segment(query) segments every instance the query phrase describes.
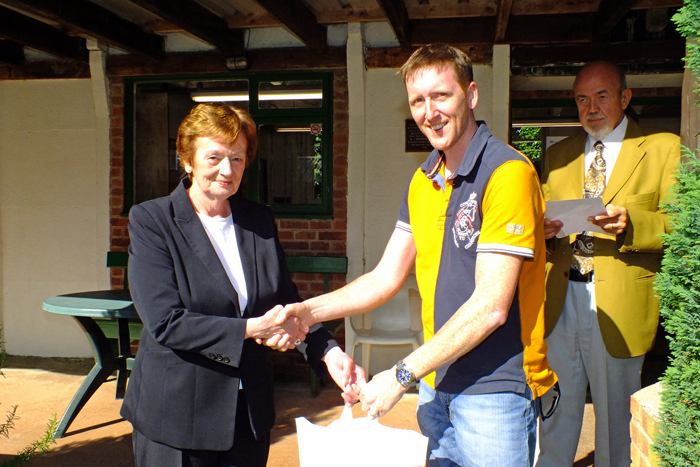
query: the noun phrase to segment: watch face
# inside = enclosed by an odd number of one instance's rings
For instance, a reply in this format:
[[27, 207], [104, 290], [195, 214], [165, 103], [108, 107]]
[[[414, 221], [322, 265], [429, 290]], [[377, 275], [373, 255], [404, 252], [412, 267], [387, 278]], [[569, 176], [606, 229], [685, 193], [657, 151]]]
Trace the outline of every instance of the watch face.
[[404, 386], [408, 386], [414, 382], [414, 380], [412, 372], [403, 367], [397, 369], [397, 378], [400, 384]]

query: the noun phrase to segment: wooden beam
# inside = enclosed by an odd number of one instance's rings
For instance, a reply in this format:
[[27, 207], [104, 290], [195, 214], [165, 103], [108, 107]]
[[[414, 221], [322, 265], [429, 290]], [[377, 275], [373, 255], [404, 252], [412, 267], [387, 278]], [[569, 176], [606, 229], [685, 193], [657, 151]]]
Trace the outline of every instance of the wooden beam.
[[[574, 98], [573, 94], [573, 90], [511, 90], [510, 96], [512, 100], [558, 100], [571, 99], [572, 103]], [[632, 88], [633, 97], [639, 98], [646, 97], [682, 97], [682, 88], [678, 87], [670, 88]]]
[[129, 0], [136, 4], [208, 43], [225, 53], [234, 54], [242, 54], [244, 50], [244, 43], [243, 32], [229, 29], [226, 21], [194, 0]]
[[411, 38], [412, 46], [420, 46], [429, 44], [435, 42], [444, 42], [454, 45], [484, 43], [492, 43], [495, 36], [495, 21], [493, 17], [476, 17], [472, 18], [430, 19], [415, 21], [417, 20], [410, 20], [411, 30]]
[[318, 11], [316, 15], [317, 17], [317, 21], [322, 24], [335, 24], [353, 22], [374, 22], [387, 21], [387, 17], [384, 11], [380, 8], [342, 8], [332, 10]]
[[284, 25], [275, 17], [271, 14], [268, 13], [260, 15], [256, 15], [242, 14], [238, 13], [230, 16], [226, 19], [228, 27], [236, 29], [256, 28], [277, 27], [283, 27]]
[[408, 15], [410, 19], [416, 20], [421, 19], [433, 19], [459, 17], [496, 16], [496, 11], [495, 2], [492, 0], [473, 0], [468, 2], [447, 4], [443, 3], [434, 3], [416, 4], [407, 6]]
[[300, 0], [254, 0], [261, 6], [283, 23], [283, 25], [306, 45], [306, 46], [319, 53], [323, 53], [327, 47], [327, 37], [326, 28], [318, 23], [314, 13]]
[[496, 18], [496, 27], [495, 42], [502, 42], [506, 36], [506, 32], [512, 8], [513, 0], [499, 0]]
[[78, 30], [85, 34], [114, 47], [122, 49], [128, 52], [159, 59], [165, 56], [163, 38], [156, 34], [146, 33], [137, 25], [96, 4], [86, 0], [3, 0], [3, 3]]
[[[367, 68], [400, 68], [408, 59], [415, 49], [408, 50], [400, 47], [391, 47], [387, 48], [368, 48], [365, 53], [365, 64]], [[463, 45], [457, 47], [467, 54], [472, 63], [486, 64], [490, 64], [492, 59], [493, 49], [492, 45], [481, 44], [476, 45]]]
[[[511, 16], [508, 22], [508, 27], [503, 42], [511, 44], [541, 44], [563, 42], [591, 42], [591, 20], [592, 14], [561, 14], [559, 15], [518, 16]], [[494, 17], [476, 17], [472, 18], [462, 18], [410, 21], [412, 34], [412, 45], [417, 46], [439, 41], [454, 44], [477, 44], [482, 43], [493, 44], [496, 36], [496, 21]]]
[[[138, 76], [178, 74], [231, 73], [225, 66], [225, 62], [228, 55], [218, 52], [168, 54], [163, 61], [155, 61], [142, 57], [131, 55], [110, 55], [107, 59], [107, 75], [111, 77]], [[330, 47], [322, 55], [307, 48], [291, 48], [247, 51], [246, 55], [251, 63], [247, 71], [294, 70], [341, 69], [346, 67], [346, 52], [345, 47]]]
[[598, 60], [602, 57], [617, 64], [678, 63], [682, 68], [682, 60], [685, 55], [685, 40], [680, 39], [658, 41], [609, 43], [601, 43], [554, 45], [516, 45], [511, 48], [511, 66], [516, 67], [571, 66], [581, 65], [591, 61]]
[[597, 41], [603, 39], [624, 17], [629, 11], [636, 4], [638, 0], [601, 0], [598, 11], [594, 17], [592, 22], [593, 28], [593, 40]]
[[61, 59], [59, 60], [40, 60], [28, 61], [20, 66], [0, 65], [0, 80], [19, 80], [42, 79], [89, 79], [91, 75], [89, 65], [86, 63], [70, 60]]
[[379, 2], [386, 15], [393, 30], [401, 46], [408, 49], [410, 45], [410, 25], [408, 19], [408, 14], [403, 0], [379, 0]]
[[526, 16], [511, 16], [504, 42], [511, 44], [546, 44], [567, 43], [590, 42], [592, 37], [591, 26], [592, 14], [552, 14], [550, 15]]
[[25, 56], [23, 46], [15, 42], [8, 40], [0, 40], [0, 62], [11, 65], [19, 65], [25, 62]]
[[4, 38], [55, 56], [87, 63], [89, 55], [84, 38], [71, 37], [40, 21], [28, 17], [10, 9], [0, 6], [0, 37]]

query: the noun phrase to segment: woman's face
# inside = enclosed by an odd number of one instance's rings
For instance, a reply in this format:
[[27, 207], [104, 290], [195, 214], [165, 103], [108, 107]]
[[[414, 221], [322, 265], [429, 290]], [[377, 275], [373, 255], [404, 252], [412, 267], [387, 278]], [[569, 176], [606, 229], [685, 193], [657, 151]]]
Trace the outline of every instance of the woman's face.
[[247, 138], [241, 133], [231, 145], [225, 145], [214, 139], [206, 137], [199, 137], [196, 142], [196, 150], [193, 160], [193, 165], [186, 164], [186, 171], [191, 174], [192, 179], [191, 194], [201, 195], [213, 201], [222, 201], [227, 199], [232, 195], [236, 193], [239, 188], [246, 165]]

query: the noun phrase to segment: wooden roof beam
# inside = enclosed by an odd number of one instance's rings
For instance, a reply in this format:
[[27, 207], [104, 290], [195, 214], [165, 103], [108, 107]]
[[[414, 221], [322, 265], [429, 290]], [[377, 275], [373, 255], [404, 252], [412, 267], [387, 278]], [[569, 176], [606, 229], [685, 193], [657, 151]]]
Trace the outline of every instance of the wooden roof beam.
[[511, 14], [513, 0], [499, 0], [498, 5], [496, 19], [496, 27], [495, 42], [502, 42], [505, 37], [509, 19]]
[[630, 9], [638, 3], [638, 0], [602, 0], [599, 6], [598, 12], [594, 16], [592, 24], [593, 30], [593, 40], [596, 41], [603, 39], [624, 17], [628, 13]]
[[244, 50], [244, 43], [243, 32], [229, 29], [226, 20], [220, 17], [194, 0], [180, 0], [176, 1], [168, 0], [129, 0], [132, 2], [151, 12], [187, 32], [212, 45], [224, 53], [241, 54]]
[[0, 40], [0, 62], [11, 65], [20, 65], [26, 60], [23, 48], [23, 46], [19, 44], [9, 40]]
[[327, 37], [326, 28], [318, 23], [314, 13], [300, 0], [254, 0], [261, 6], [283, 23], [283, 25], [306, 45], [306, 46], [319, 53], [325, 52], [327, 48]]
[[378, 0], [387, 17], [400, 45], [404, 48], [410, 48], [411, 44], [410, 37], [410, 24], [408, 18], [408, 13], [403, 0]]
[[139, 26], [96, 4], [86, 0], [3, 0], [4, 3], [20, 10], [26, 11], [55, 22], [77, 29], [83, 33], [112, 46], [140, 55], [158, 59], [162, 59], [165, 55], [163, 38], [159, 35], [143, 31]]
[[28, 17], [10, 9], [0, 6], [0, 37], [37, 50], [59, 57], [87, 63], [89, 59], [85, 38], [71, 37], [40, 21]]

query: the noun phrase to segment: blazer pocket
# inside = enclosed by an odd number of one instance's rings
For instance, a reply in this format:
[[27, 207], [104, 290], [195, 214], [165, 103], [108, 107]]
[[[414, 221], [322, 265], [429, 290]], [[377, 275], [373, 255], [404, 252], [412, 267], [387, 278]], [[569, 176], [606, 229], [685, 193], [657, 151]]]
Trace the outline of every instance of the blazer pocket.
[[651, 211], [656, 211], [658, 207], [658, 202], [654, 206], [654, 201], [656, 193], [654, 192], [648, 192], [650, 193], [645, 193], [626, 196], [625, 203], [625, 207], [628, 209], [633, 209]]

